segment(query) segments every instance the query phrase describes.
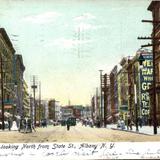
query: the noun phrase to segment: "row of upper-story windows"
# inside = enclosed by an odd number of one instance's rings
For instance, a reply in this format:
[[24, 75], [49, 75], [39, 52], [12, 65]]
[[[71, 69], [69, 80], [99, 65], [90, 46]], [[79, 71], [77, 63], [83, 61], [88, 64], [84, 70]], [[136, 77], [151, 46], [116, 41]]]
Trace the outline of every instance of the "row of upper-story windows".
[[11, 51], [7, 46], [4, 41], [2, 37], [0, 35], [0, 49], [3, 53], [5, 56], [12, 56], [12, 52]]

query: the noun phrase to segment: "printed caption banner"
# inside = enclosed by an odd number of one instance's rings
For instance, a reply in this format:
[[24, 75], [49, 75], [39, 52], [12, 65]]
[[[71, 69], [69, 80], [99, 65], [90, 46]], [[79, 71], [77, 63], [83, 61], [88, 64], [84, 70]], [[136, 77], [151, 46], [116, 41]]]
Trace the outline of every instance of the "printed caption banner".
[[88, 142], [80, 143], [73, 143], [69, 142], [71, 143], [18, 143], [8, 144], [4, 143], [4, 144], [0, 143], [0, 159], [7, 160], [5, 159], [9, 160], [34, 159], [42, 160], [57, 159], [110, 159], [160, 159], [160, 143], [158, 142], [110, 142], [86, 143]]

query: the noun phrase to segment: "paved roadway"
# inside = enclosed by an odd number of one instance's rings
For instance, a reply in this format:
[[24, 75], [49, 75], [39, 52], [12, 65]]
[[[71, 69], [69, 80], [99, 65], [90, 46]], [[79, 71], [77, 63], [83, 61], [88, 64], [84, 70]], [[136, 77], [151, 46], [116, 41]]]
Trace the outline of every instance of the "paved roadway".
[[20, 133], [17, 131], [3, 131], [5, 132], [0, 131], [0, 143], [20, 143], [37, 142], [41, 142], [39, 143], [46, 142], [117, 142], [121, 141], [122, 142], [126, 141], [133, 142], [154, 141], [159, 141], [160, 143], [160, 135], [153, 135], [155, 136], [148, 135], [144, 135], [133, 133], [122, 131], [108, 129], [102, 128], [94, 128], [82, 126], [83, 125], [79, 124], [78, 125], [74, 127], [72, 126], [68, 132], [66, 126], [49, 126], [46, 128], [36, 128], [36, 132], [30, 133], [24, 134], [26, 133]]

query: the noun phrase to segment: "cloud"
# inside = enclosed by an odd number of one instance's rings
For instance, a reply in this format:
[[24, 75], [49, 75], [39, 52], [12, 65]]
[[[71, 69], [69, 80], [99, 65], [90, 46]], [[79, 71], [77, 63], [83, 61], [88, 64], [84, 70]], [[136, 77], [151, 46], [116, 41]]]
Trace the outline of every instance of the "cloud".
[[47, 48], [49, 46], [54, 46], [52, 45], [56, 46], [61, 47], [68, 49], [73, 47], [79, 44], [83, 44], [90, 43], [93, 41], [91, 40], [79, 40], [67, 39], [63, 38], [59, 38], [55, 40], [46, 44]]
[[74, 18], [74, 21], [78, 21], [89, 20], [97, 18], [96, 17], [90, 13], [85, 13], [81, 15]]
[[47, 12], [40, 14], [36, 15], [28, 16], [23, 19], [25, 21], [33, 23], [38, 23], [39, 24], [52, 22], [56, 20], [61, 14], [57, 12]]

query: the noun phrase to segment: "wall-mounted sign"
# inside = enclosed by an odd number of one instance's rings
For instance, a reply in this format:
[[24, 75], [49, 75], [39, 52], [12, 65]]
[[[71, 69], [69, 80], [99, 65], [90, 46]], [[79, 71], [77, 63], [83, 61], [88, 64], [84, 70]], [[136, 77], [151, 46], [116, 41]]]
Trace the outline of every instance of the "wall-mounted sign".
[[149, 92], [147, 91], [150, 87], [152, 83], [153, 79], [153, 58], [152, 54], [143, 54], [143, 56], [145, 60], [143, 63], [143, 67], [140, 71], [140, 76], [141, 92], [141, 114], [142, 116], [146, 116], [149, 115], [150, 111], [150, 103]]

